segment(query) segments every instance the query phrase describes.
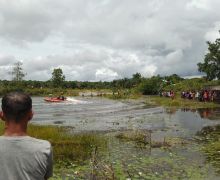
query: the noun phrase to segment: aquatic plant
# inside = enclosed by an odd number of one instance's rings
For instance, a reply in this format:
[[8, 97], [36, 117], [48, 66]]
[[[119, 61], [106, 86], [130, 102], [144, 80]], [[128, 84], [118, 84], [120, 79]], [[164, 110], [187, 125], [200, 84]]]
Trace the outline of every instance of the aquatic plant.
[[149, 144], [151, 140], [151, 132], [146, 130], [145, 131], [143, 130], [144, 131], [138, 130], [129, 130], [131, 131], [126, 131], [118, 133], [116, 136], [118, 138], [122, 140], [133, 141], [137, 142], [138, 143]]
[[165, 137], [164, 136], [163, 141], [156, 141], [152, 140], [152, 136], [151, 135], [152, 131], [148, 130], [129, 130], [131, 131], [126, 131], [118, 133], [116, 136], [117, 139], [128, 141], [132, 141], [138, 144], [140, 148], [141, 147], [144, 147], [140, 145], [142, 145], [146, 146], [147, 145], [151, 148], [168, 148], [174, 146], [182, 145], [186, 145], [188, 142], [185, 140], [181, 138], [173, 137]]
[[210, 127], [212, 126], [205, 127], [199, 132], [197, 133], [198, 137], [197, 140], [203, 145], [202, 150], [206, 155], [207, 159], [207, 161], [211, 163], [216, 169], [216, 172], [220, 173], [220, 136], [220, 125], [217, 125], [217, 126]]

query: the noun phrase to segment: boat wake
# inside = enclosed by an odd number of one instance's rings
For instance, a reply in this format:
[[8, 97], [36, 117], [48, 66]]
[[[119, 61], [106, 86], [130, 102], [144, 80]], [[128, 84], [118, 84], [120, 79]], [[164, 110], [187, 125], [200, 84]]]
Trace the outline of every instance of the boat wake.
[[91, 102], [79, 100], [69, 97], [67, 97], [66, 101], [67, 99], [67, 103], [76, 104], [87, 104]]

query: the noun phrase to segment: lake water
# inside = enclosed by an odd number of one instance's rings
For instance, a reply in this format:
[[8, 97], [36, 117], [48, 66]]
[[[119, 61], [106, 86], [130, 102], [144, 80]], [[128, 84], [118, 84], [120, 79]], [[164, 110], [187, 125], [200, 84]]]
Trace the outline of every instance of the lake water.
[[74, 128], [75, 132], [88, 131], [112, 131], [134, 129], [144, 129], [163, 132], [170, 135], [191, 136], [201, 129], [205, 126], [220, 124], [220, 110], [211, 110], [207, 109], [193, 110], [181, 109], [177, 110], [173, 109], [166, 110], [161, 107], [150, 107], [145, 105], [143, 101], [118, 101], [101, 98], [68, 98], [69, 101], [58, 103], [49, 103], [44, 101], [42, 97], [33, 97], [33, 108], [35, 113], [32, 123], [49, 124], [55, 124], [59, 125], [70, 126]]

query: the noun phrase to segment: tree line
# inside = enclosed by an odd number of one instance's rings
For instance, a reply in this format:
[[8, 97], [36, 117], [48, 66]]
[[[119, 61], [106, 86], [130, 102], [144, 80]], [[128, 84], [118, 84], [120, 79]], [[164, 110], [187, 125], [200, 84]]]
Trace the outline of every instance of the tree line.
[[175, 74], [168, 76], [161, 77], [160, 75], [154, 76], [150, 78], [146, 78], [142, 77], [140, 73], [133, 74], [131, 78], [126, 78], [114, 80], [109, 82], [107, 81], [90, 82], [88, 81], [66, 81], [63, 72], [61, 68], [57, 68], [53, 69], [53, 71], [51, 75], [51, 79], [47, 81], [24, 80], [26, 74], [23, 70], [21, 62], [16, 62], [10, 73], [12, 76], [12, 81], [6, 80], [0, 80], [0, 89], [7, 91], [17, 89], [37, 89], [49, 88], [72, 89], [110, 89], [115, 92], [122, 89], [137, 89], [143, 94], [157, 94], [164, 86], [176, 83], [184, 79]]

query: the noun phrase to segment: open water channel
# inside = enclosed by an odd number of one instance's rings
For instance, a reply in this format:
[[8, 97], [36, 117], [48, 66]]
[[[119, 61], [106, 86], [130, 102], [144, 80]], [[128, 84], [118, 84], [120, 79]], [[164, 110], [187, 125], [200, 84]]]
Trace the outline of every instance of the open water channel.
[[120, 169], [118, 178], [125, 179], [220, 179], [220, 175], [216, 171], [214, 167], [207, 161], [207, 157], [202, 151], [202, 146], [196, 140], [197, 135], [204, 127], [213, 126], [220, 124], [220, 109], [200, 109], [196, 110], [184, 109], [165, 109], [161, 107], [155, 107], [144, 104], [145, 100], [141, 101], [128, 100], [122, 101], [109, 100], [109, 99], [92, 97], [90, 98], [68, 98], [68, 101], [60, 103], [50, 103], [44, 102], [43, 98], [39, 97], [33, 97], [33, 107], [35, 114], [32, 122], [39, 124], [51, 124], [55, 125], [68, 126], [72, 127], [75, 133], [95, 132], [110, 135], [124, 131], [143, 130], [152, 130], [151, 137], [154, 142], [161, 142], [165, 139], [171, 139], [173, 145], [167, 149], [162, 147], [150, 149], [145, 147], [137, 147], [137, 144], [133, 142], [123, 141], [117, 138], [113, 137], [109, 143], [109, 154], [108, 158], [115, 167]]

